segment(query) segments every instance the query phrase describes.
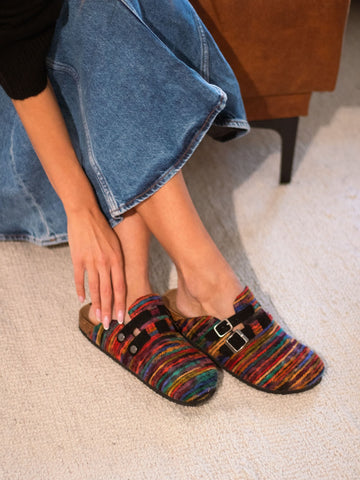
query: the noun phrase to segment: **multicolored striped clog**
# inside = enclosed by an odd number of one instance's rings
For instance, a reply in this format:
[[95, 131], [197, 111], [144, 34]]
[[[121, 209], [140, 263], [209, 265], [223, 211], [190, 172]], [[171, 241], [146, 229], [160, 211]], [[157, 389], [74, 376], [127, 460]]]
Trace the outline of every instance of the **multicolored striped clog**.
[[[217, 369], [213, 362], [204, 354], [194, 347], [176, 330], [167, 310], [160, 296], [156, 295], [148, 295], [138, 299], [129, 309], [131, 321], [125, 325], [121, 325], [113, 319], [108, 330], [104, 329], [102, 323], [95, 325], [89, 320], [88, 314], [91, 303], [86, 305], [79, 311], [79, 327], [83, 334], [94, 344], [156, 392], [177, 403], [184, 405], [196, 405], [208, 399], [215, 392], [217, 384]], [[138, 335], [133, 334], [135, 330], [139, 330]]]
[[163, 296], [164, 302], [169, 310], [178, 329], [191, 343], [209, 356], [216, 364], [247, 384], [257, 389], [271, 393], [285, 394], [296, 393], [311, 389], [321, 381], [324, 365], [319, 356], [306, 346], [287, 334], [261, 307], [247, 286], [242, 293], [238, 295], [234, 302], [234, 308], [235, 314], [228, 319], [222, 320], [209, 316], [186, 318], [176, 308], [176, 290], [171, 290]]

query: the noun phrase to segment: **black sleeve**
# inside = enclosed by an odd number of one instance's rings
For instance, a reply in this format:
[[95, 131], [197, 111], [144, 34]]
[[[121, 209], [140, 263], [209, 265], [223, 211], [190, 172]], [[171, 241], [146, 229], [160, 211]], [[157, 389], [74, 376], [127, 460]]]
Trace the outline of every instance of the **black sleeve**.
[[62, 6], [63, 0], [0, 0], [0, 84], [8, 95], [14, 99], [24, 99], [38, 94], [46, 87], [47, 75], [45, 61], [51, 42], [56, 22]]

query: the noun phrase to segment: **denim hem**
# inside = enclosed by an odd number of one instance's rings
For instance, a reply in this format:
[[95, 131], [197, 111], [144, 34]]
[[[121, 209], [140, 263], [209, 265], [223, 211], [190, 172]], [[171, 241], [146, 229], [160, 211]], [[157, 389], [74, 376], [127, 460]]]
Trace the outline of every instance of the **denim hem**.
[[[215, 86], [219, 92], [219, 100], [177, 159], [173, 165], [164, 173], [149, 187], [143, 192], [130, 201], [119, 205], [117, 209], [109, 211], [111, 216], [108, 220], [111, 227], [113, 228], [123, 220], [123, 214], [151, 196], [155, 193], [166, 183], [178, 173], [192, 155], [211, 126], [213, 124], [219, 126], [240, 129], [237, 136], [243, 136], [249, 132], [250, 126], [247, 120], [239, 119], [231, 119], [223, 121], [216, 121], [216, 117], [226, 104], [227, 97], [221, 88]], [[27, 234], [17, 234], [0, 234], [0, 241], [28, 242], [42, 247], [68, 243], [68, 237], [67, 233], [55, 234], [40, 238]]]
[[[215, 86], [219, 92], [219, 99], [218, 101], [205, 120], [189, 142], [173, 165], [163, 174], [146, 190], [127, 203], [120, 204], [118, 208], [109, 212], [112, 217], [108, 219], [111, 227], [113, 228], [123, 220], [122, 214], [131, 209], [154, 194], [178, 172], [182, 168], [198, 146], [201, 141], [206, 134], [219, 112], [223, 110], [227, 100], [227, 94], [220, 88]], [[0, 241], [26, 241], [39, 246], [49, 246], [63, 243], [67, 243], [68, 239], [67, 233], [62, 233], [39, 239], [29, 234], [0, 234]]]
[[223, 110], [227, 100], [227, 95], [220, 87], [213, 85], [219, 92], [219, 100], [191, 139], [170, 168], [157, 179], [151, 186], [128, 202], [120, 204], [117, 209], [109, 212], [114, 220], [122, 220], [121, 215], [127, 211], [133, 208], [140, 203], [147, 199], [155, 193], [177, 173], [185, 164], [192, 155], [211, 126], [219, 112]]
[[111, 227], [113, 228], [117, 226], [123, 219], [123, 217], [119, 217], [115, 219], [111, 217], [112, 218], [108, 219], [109, 222]]
[[232, 128], [230, 127], [240, 128], [244, 130], [245, 131], [239, 131], [238, 137], [246, 135], [251, 130], [250, 125], [247, 120], [239, 119], [231, 119], [229, 120], [221, 121], [217, 121], [215, 120], [213, 124], [216, 126], [227, 127]]
[[33, 236], [29, 234], [0, 234], [0, 242], [10, 241], [17, 242], [28, 242], [34, 244], [38, 246], [49, 246], [61, 244], [68, 242], [68, 238], [67, 233], [63, 233], [47, 237], [43, 237], [42, 239]]

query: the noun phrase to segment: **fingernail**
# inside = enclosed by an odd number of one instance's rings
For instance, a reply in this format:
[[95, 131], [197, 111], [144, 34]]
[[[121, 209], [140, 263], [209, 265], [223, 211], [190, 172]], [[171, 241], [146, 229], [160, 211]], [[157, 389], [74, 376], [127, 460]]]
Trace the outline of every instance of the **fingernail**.
[[119, 310], [117, 319], [119, 324], [122, 324], [124, 320], [124, 312], [121, 310]]
[[82, 303], [83, 303], [85, 299], [84, 298], [83, 296], [78, 296], [79, 302]]
[[96, 317], [99, 322], [101, 322], [101, 313], [100, 309], [96, 309]]
[[105, 316], [103, 322], [104, 329], [107, 330], [109, 329], [109, 317], [107, 316]]

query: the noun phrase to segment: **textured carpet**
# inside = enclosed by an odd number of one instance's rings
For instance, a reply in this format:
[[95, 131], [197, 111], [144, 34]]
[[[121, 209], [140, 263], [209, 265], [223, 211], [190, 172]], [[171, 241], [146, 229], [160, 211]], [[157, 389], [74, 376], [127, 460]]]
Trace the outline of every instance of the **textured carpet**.
[[[278, 186], [279, 138], [275, 132], [254, 129], [247, 137], [223, 145], [206, 138], [184, 171], [190, 190], [206, 226], [240, 277], [249, 284], [265, 307], [292, 333], [312, 346], [326, 360], [326, 373], [322, 383], [312, 391], [289, 397], [271, 395], [256, 391], [225, 374], [218, 392], [206, 405], [195, 408], [177, 406], [156, 395], [89, 343], [77, 329], [77, 306], [68, 247], [43, 248], [21, 243], [0, 244], [1, 369], [0, 440], [0, 479], [143, 480], [151, 479], [187, 480], [360, 479], [360, 376], [359, 372], [360, 184], [360, 79], [360, 6], [358, 2], [352, 6], [337, 88], [333, 93], [313, 94], [309, 116], [300, 121], [293, 180], [289, 186]], [[156, 242], [152, 246], [152, 280], [157, 289], [163, 291], [175, 282], [174, 269]]]

